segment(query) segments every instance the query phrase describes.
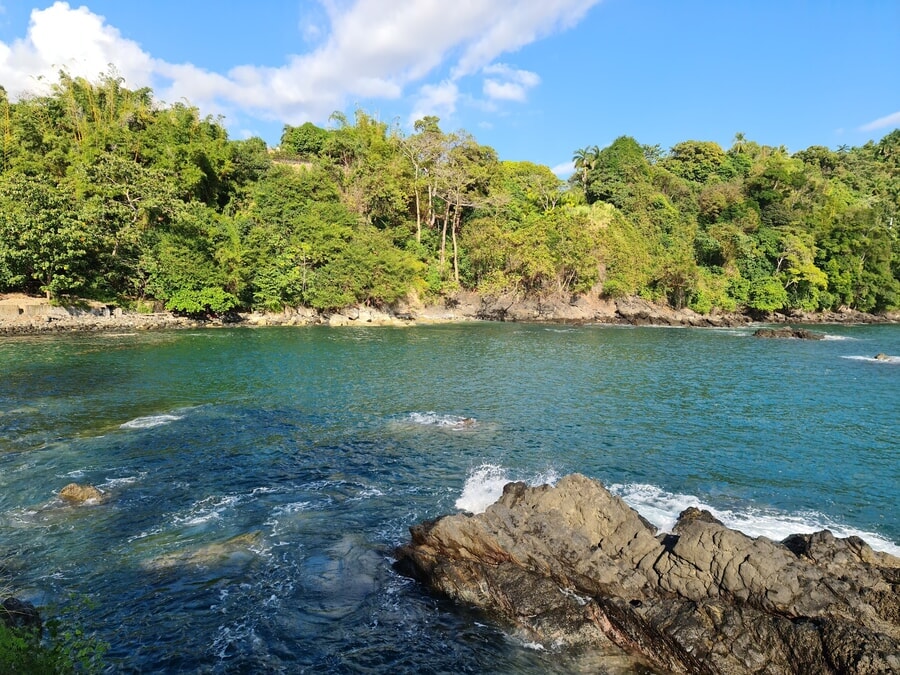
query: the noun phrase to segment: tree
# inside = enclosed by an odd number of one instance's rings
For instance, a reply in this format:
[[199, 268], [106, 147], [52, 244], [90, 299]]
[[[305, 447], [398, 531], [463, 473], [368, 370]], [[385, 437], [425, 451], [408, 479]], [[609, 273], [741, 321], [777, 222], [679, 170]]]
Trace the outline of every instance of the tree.
[[40, 291], [49, 299], [64, 293], [75, 293], [86, 287], [91, 273], [89, 249], [96, 234], [75, 217], [75, 202], [73, 195], [46, 178], [33, 178], [15, 172], [0, 176], [0, 255], [7, 288], [21, 288], [29, 292]]
[[576, 150], [573, 156], [573, 162], [576, 172], [575, 174], [578, 178], [583, 189], [587, 187], [587, 180], [588, 174], [594, 167], [600, 153], [599, 147], [595, 145], [589, 146]]

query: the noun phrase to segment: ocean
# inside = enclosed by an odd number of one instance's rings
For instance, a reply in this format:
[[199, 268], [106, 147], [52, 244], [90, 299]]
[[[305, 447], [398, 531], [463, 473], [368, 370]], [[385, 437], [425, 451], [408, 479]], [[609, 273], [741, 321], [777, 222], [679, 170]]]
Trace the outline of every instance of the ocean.
[[[791, 533], [829, 529], [838, 536], [859, 535], [876, 549], [900, 555], [900, 326], [815, 326], [825, 341], [765, 340], [752, 337], [753, 329], [702, 329], [473, 323], [402, 328], [249, 328], [22, 337], [0, 339], [0, 572], [17, 595], [110, 644], [105, 660], [115, 672], [168, 673], [293, 672], [628, 672], [628, 666], [534, 642], [472, 609], [451, 604], [392, 571], [392, 549], [408, 540], [408, 526], [442, 514], [485, 509], [511, 479], [541, 485], [575, 471], [599, 480], [664, 531], [683, 508], [699, 505], [746, 534], [779, 540]], [[104, 503], [68, 506], [55, 496], [69, 482], [95, 485], [106, 494]]]

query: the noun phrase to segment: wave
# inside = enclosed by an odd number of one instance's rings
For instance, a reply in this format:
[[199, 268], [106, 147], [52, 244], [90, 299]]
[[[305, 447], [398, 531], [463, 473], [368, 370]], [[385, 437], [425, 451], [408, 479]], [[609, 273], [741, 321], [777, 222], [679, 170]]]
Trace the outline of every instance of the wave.
[[520, 480], [531, 486], [546, 484], [554, 485], [560, 478], [559, 474], [552, 468], [544, 472], [535, 474], [528, 477], [513, 477], [508, 469], [496, 464], [484, 463], [469, 471], [460, 497], [456, 500], [455, 505], [457, 509], [473, 513], [482, 513], [489, 506], [498, 500], [502, 494], [503, 488], [507, 483]]
[[175, 525], [191, 527], [204, 524], [214, 520], [220, 520], [225, 511], [236, 506], [242, 500], [242, 496], [234, 495], [225, 496], [211, 496], [196, 502], [185, 514], [172, 516], [172, 520]]
[[876, 363], [889, 364], [900, 364], [900, 356], [885, 356], [880, 358], [858, 355], [847, 355], [840, 357], [845, 359], [852, 360]]
[[456, 430], [472, 428], [478, 424], [476, 418], [449, 414], [442, 414], [432, 411], [426, 412], [414, 412], [407, 415], [405, 421], [410, 424], [420, 426], [430, 426], [447, 429]]
[[121, 429], [146, 429], [168, 424], [183, 419], [184, 415], [164, 414], [143, 416], [131, 420], [120, 425]]
[[792, 534], [805, 534], [828, 529], [837, 537], [857, 536], [865, 541], [874, 549], [890, 553], [894, 555], [900, 555], [900, 546], [875, 533], [863, 531], [834, 521], [823, 514], [813, 511], [793, 513], [788, 513], [774, 509], [760, 508], [751, 506], [741, 511], [717, 508], [705, 503], [696, 496], [672, 493], [653, 485], [643, 484], [614, 484], [609, 486], [610, 492], [617, 495], [663, 532], [671, 531], [680, 513], [689, 507], [705, 509], [727, 526], [753, 537], [764, 536], [774, 541], [780, 541]]
[[[693, 495], [672, 493], [650, 484], [613, 484], [608, 486], [609, 491], [621, 498], [662, 532], [670, 532], [681, 512], [690, 507], [707, 510], [727, 526], [753, 537], [764, 536], [774, 541], [780, 541], [792, 534], [810, 533], [827, 529], [840, 538], [856, 536], [867, 542], [873, 549], [900, 556], [900, 546], [880, 535], [839, 523], [818, 512], [788, 513], [774, 509], [751, 507], [738, 511], [715, 508]], [[470, 470], [460, 496], [455, 503], [456, 509], [479, 514], [499, 499], [506, 484], [515, 480], [521, 480], [532, 486], [544, 484], [555, 485], [561, 476], [553, 469], [527, 477], [515, 477], [509, 469], [497, 464], [484, 463]]]

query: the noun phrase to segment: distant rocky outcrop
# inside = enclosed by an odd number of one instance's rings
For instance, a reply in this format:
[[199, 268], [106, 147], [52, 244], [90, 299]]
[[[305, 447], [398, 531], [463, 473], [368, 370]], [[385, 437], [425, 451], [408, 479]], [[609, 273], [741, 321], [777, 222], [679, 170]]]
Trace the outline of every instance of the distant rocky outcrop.
[[95, 487], [90, 485], [82, 485], [75, 483], [70, 483], [61, 489], [58, 496], [63, 500], [71, 504], [100, 503], [105, 500], [105, 494]]
[[755, 331], [754, 336], [759, 338], [776, 339], [792, 339], [815, 340], [822, 340], [825, 336], [821, 333], [813, 332], [806, 329], [797, 329], [788, 327], [782, 328], [761, 328]]
[[411, 527], [412, 542], [396, 550], [397, 568], [450, 598], [479, 607], [513, 625], [528, 638], [548, 644], [589, 647], [620, 659], [623, 652], [653, 672], [667, 673], [900, 673], [900, 559], [874, 551], [859, 538], [836, 539], [828, 532], [793, 536], [780, 543], [761, 537], [755, 539], [726, 527], [706, 511], [687, 509], [670, 533], [660, 534], [634, 510], [595, 481], [575, 473], [561, 479], [555, 487], [510, 483], [500, 499], [482, 514], [448, 516]]

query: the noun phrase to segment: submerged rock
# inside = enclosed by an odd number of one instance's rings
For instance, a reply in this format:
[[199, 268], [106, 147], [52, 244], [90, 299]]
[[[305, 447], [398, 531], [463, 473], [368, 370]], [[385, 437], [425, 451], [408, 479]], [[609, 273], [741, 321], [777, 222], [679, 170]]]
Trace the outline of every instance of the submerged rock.
[[874, 356], [874, 360], [890, 361], [891, 357], [884, 353], [879, 353]]
[[93, 486], [89, 485], [82, 485], [75, 483], [70, 483], [61, 489], [58, 496], [65, 501], [73, 504], [96, 503], [102, 503], [105, 499], [105, 495], [100, 490]]
[[203, 566], [244, 564], [255, 558], [262, 541], [262, 536], [260, 532], [256, 531], [238, 535], [223, 541], [214, 542], [198, 546], [187, 547], [163, 554], [145, 562], [143, 568], [153, 570], [164, 569], [185, 566]]
[[797, 329], [786, 327], [784, 328], [761, 328], [754, 332], [754, 337], [765, 338], [780, 338], [814, 340], [821, 340], [825, 337], [823, 334], [814, 332], [804, 329]]
[[858, 538], [836, 539], [828, 532], [790, 537], [782, 544], [729, 529], [704, 510], [689, 509], [682, 514], [671, 533], [660, 534], [635, 511], [596, 481], [574, 473], [554, 486], [528, 487], [522, 483], [507, 484], [502, 497], [482, 514], [448, 516], [411, 527], [412, 542], [396, 550], [397, 569], [458, 601], [479, 607], [507, 621], [534, 640], [550, 644], [596, 647], [609, 653], [624, 653], [662, 673], [900, 673], [900, 559], [874, 551]]

